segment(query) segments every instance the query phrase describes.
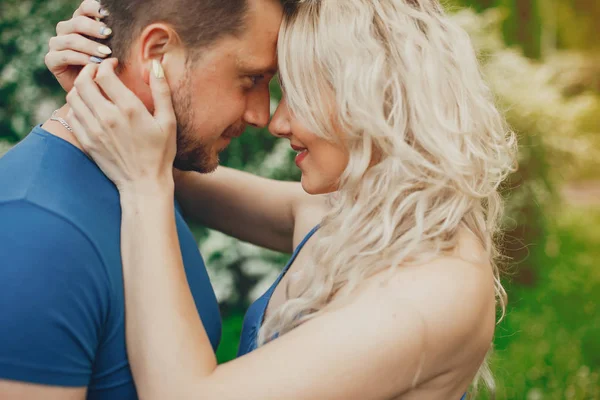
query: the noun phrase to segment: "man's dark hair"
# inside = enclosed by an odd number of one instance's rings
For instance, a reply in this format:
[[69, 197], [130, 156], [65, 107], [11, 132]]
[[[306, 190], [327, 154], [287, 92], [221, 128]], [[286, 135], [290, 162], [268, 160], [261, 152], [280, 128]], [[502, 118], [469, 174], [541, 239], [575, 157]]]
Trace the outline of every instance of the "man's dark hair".
[[242, 34], [246, 26], [246, 17], [249, 9], [248, 0], [101, 0], [101, 5], [111, 14], [102, 21], [112, 29], [113, 33], [106, 43], [113, 50], [113, 56], [118, 58], [121, 62], [126, 62], [130, 46], [135, 37], [140, 34], [145, 27], [156, 22], [162, 22], [170, 24], [178, 34], [186, 48], [192, 51], [206, 47], [226, 36], [237, 36]]
[[284, 11], [284, 15], [288, 18], [293, 16], [298, 10], [299, 4], [300, 6], [300, 1], [298, 0], [281, 0], [281, 2], [283, 6]]

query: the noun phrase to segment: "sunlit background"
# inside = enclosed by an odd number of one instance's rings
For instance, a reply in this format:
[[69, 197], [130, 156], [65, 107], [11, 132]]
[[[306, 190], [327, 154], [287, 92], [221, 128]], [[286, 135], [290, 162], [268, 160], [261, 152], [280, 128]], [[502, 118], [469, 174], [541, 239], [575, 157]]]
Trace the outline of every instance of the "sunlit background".
[[[505, 247], [510, 258], [504, 279], [509, 295], [509, 304], [506, 316], [497, 329], [493, 367], [498, 386], [497, 399], [600, 399], [600, 265], [600, 132], [600, 0], [480, 0], [450, 2], [448, 6], [469, 33], [480, 54], [485, 75], [509, 121], [520, 137], [520, 170], [511, 177], [505, 193], [508, 200]], [[57, 21], [69, 18], [79, 2], [71, 0], [0, 0], [0, 156], [29, 132], [33, 125], [44, 121], [64, 99], [64, 94], [42, 62]], [[222, 362], [235, 356], [243, 314], [247, 305], [270, 285], [286, 261], [287, 255], [262, 250], [200, 227], [194, 227], [222, 306], [225, 332], [217, 355]], [[265, 131], [250, 129], [222, 157], [223, 164], [277, 179], [299, 179], [287, 142], [276, 140]], [[279, 88], [272, 84], [273, 110], [280, 96]]]

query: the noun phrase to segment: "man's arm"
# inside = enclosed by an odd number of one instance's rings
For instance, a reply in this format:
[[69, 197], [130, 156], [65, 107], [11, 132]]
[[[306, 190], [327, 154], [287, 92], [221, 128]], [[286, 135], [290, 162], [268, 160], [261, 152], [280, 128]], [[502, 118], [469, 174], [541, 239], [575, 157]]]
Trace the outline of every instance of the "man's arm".
[[86, 393], [86, 387], [77, 388], [57, 387], [12, 381], [4, 380], [0, 379], [0, 398], [7, 400], [37, 400], [41, 399], [46, 400], [81, 400], [85, 399]]
[[0, 323], [0, 398], [20, 400], [35, 399], [54, 399], [61, 400], [84, 399], [105, 318], [108, 312], [109, 301], [106, 271], [94, 248], [84, 234], [64, 219], [25, 201], [0, 205]]
[[187, 216], [206, 226], [251, 243], [278, 251], [291, 253], [294, 247], [293, 243], [294, 235], [302, 237], [321, 220], [324, 210], [311, 221], [299, 232], [296, 226], [297, 210], [306, 209], [312, 204], [323, 210], [325, 201], [321, 196], [312, 196], [306, 193], [298, 182], [286, 182], [263, 178], [244, 172], [220, 166], [213, 174], [201, 174], [194, 172], [178, 172], [175, 177], [177, 198]]

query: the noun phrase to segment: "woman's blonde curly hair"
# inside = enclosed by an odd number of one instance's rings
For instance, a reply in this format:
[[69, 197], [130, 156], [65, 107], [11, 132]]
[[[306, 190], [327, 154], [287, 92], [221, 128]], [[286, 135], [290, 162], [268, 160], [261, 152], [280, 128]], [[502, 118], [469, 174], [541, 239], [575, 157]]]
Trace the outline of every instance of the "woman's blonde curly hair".
[[[496, 297], [503, 312], [507, 296], [501, 284], [497, 264], [498, 257], [499, 221], [503, 204], [498, 188], [515, 166], [516, 138], [495, 105], [493, 96], [483, 78], [470, 38], [445, 12], [436, 0], [300, 0], [288, 2], [279, 40], [278, 56], [281, 82], [291, 113], [320, 137], [335, 141], [343, 134], [343, 144], [349, 151], [349, 162], [339, 182], [339, 190], [330, 196], [331, 210], [322, 223], [312, 256], [312, 266], [303, 271], [306, 285], [299, 296], [288, 300], [267, 318], [260, 332], [259, 341], [262, 345], [276, 334], [284, 334], [299, 325], [326, 312], [334, 295], [347, 295], [369, 276], [409, 264], [422, 263], [452, 251], [457, 245], [459, 229], [466, 228], [477, 237], [486, 250], [494, 272]], [[478, 375], [493, 390], [494, 380], [485, 362]]]

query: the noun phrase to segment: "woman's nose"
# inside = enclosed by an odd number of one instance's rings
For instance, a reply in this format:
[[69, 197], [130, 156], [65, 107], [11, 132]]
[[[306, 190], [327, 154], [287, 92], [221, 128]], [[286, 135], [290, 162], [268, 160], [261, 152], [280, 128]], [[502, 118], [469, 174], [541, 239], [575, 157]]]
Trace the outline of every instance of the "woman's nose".
[[289, 112], [286, 100], [282, 99], [277, 108], [273, 116], [269, 125], [269, 130], [272, 135], [283, 138], [291, 136], [291, 124]]

